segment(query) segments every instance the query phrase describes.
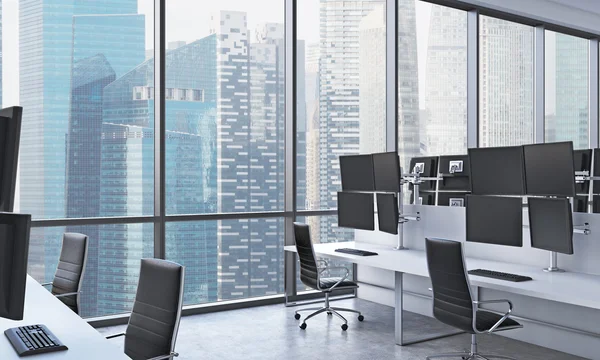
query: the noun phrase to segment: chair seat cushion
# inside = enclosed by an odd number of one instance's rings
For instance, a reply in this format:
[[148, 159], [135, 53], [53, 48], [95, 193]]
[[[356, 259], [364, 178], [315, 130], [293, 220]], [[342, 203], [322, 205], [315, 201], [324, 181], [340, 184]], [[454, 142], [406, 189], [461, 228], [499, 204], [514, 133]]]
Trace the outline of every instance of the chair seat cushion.
[[[320, 278], [320, 285], [321, 289], [329, 289], [334, 286], [337, 282], [341, 280], [343, 278], [337, 277], [333, 277], [329, 278]], [[351, 287], [352, 288], [358, 288], [358, 284], [352, 281], [348, 280], [343, 280], [339, 285], [334, 288], [336, 289], [347, 288]]]
[[[502, 315], [483, 310], [478, 310], [476, 320], [477, 331], [486, 331], [492, 328], [502, 317]], [[505, 328], [517, 326], [520, 326], [520, 323], [508, 317], [495, 331], [499, 331]]]

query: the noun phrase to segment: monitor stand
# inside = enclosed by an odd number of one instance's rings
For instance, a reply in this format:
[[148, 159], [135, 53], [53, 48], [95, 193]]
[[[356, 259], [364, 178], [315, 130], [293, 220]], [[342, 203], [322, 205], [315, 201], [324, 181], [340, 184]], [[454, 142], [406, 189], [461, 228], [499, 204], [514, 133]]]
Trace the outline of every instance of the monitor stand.
[[550, 267], [542, 269], [546, 272], [565, 272], [565, 270], [559, 268], [557, 264], [558, 253], [556, 252], [551, 252], [550, 257]]

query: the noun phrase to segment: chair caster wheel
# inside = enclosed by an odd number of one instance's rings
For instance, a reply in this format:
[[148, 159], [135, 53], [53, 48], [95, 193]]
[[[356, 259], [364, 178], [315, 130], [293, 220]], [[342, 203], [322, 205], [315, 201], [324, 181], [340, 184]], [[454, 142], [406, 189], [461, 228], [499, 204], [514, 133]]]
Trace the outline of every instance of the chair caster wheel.
[[306, 323], [302, 323], [299, 327], [303, 330], [305, 330], [307, 326]]
[[343, 324], [341, 327], [343, 331], [346, 331], [348, 329], [348, 325], [347, 324]]
[[299, 320], [301, 317], [301, 315], [299, 314], [295, 314], [294, 316], [296, 320]]
[[358, 320], [362, 322], [363, 320], [364, 322], [364, 316], [363, 315], [359, 315], [358, 318]]
[[327, 312], [328, 315], [332, 315], [332, 312]]

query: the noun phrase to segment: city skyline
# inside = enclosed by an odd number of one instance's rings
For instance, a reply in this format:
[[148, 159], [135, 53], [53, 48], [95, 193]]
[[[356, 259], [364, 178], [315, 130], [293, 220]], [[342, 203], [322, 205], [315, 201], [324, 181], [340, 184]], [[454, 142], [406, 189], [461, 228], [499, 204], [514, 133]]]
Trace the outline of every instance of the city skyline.
[[[148, 53], [148, 25], [154, 18], [140, 12], [142, 2], [114, 0], [72, 6], [65, 0], [48, 12], [31, 1], [20, 2], [19, 91], [24, 111], [18, 210], [32, 213], [36, 219], [153, 216], [154, 210], [154, 59]], [[398, 146], [402, 167], [414, 156], [466, 153], [466, 12], [409, 0], [399, 0], [399, 34], [387, 34], [385, 0], [314, 1], [300, 12], [311, 10], [319, 25], [303, 23], [318, 29], [316, 42], [311, 34], [297, 42], [297, 209], [335, 209], [340, 182], [338, 156], [386, 151], [386, 37], [398, 35]], [[168, 47], [166, 54], [166, 210], [168, 215], [275, 212], [284, 211], [285, 99], [285, 45], [283, 11], [272, 9], [255, 17], [254, 12], [233, 7], [214, 12], [183, 36], [177, 32], [186, 25], [167, 25]], [[245, 218], [237, 219], [166, 223], [166, 256], [188, 267], [184, 302], [194, 304], [283, 293], [283, 218]], [[532, 137], [533, 101], [533, 39], [530, 27], [482, 16], [480, 31], [481, 146], [522, 144]], [[91, 239], [82, 310], [86, 317], [126, 312], [134, 296], [140, 258], [153, 256], [153, 224], [114, 225], [37, 228], [32, 231], [30, 273], [41, 281], [53, 276], [63, 231], [82, 231]], [[556, 40], [557, 83], [583, 92], [582, 82], [574, 82], [581, 73], [582, 63], [570, 70], [571, 44]], [[354, 230], [338, 228], [336, 216], [308, 218], [316, 242], [353, 240]], [[579, 134], [587, 118], [579, 95], [568, 101], [577, 111], [562, 105], [549, 121], [558, 132], [561, 125]], [[45, 18], [53, 33], [38, 24]], [[278, 21], [257, 21], [272, 17], [278, 11]]]

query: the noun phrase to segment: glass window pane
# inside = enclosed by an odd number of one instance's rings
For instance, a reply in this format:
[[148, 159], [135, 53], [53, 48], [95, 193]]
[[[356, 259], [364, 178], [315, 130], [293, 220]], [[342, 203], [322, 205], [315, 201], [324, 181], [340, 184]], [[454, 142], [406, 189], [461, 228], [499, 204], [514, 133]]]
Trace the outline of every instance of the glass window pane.
[[483, 147], [521, 145], [533, 142], [533, 40], [534, 32], [532, 27], [508, 21], [486, 16], [480, 16], [479, 51], [479, 146]]
[[298, 178], [297, 209], [332, 209], [337, 207], [337, 192], [341, 186], [338, 159], [340, 155], [385, 151], [386, 47], [386, 13], [384, 0], [353, 0], [331, 1], [308, 0], [298, 2], [298, 68], [297, 89], [298, 99], [297, 122], [297, 148]]
[[573, 141], [574, 149], [588, 149], [589, 143], [589, 41], [585, 39], [550, 31], [545, 31], [545, 138], [546, 142], [567, 141]]
[[234, 1], [188, 1], [167, 2], [167, 23], [166, 86], [169, 90], [166, 105], [166, 169], [167, 213], [172, 214], [283, 211], [285, 90], [284, 0]]
[[[355, 230], [346, 228], [339, 228], [337, 224], [337, 215], [333, 216], [320, 216], [300, 217], [296, 218], [298, 222], [308, 224], [310, 228], [310, 233], [313, 244], [336, 242], [343, 242], [354, 241], [354, 236]], [[353, 263], [329, 258], [327, 260], [330, 266], [344, 266], [350, 270], [350, 274], [349, 278], [353, 280]], [[311, 291], [315, 289], [305, 286], [300, 279], [300, 266], [297, 262], [296, 269], [297, 274], [296, 279], [297, 292]], [[330, 236], [330, 234], [322, 232], [323, 226], [332, 226], [331, 232], [338, 237]], [[332, 273], [331, 276], [341, 276], [336, 273]]]
[[149, 215], [153, 214], [153, 99], [142, 91], [152, 87], [154, 63], [152, 59], [154, 2], [150, 0], [107, 0], [100, 2], [91, 1], [61, 2], [45, 7], [33, 2], [21, 2], [18, 9], [9, 5], [6, 9], [5, 17], [18, 18], [18, 22], [11, 22], [7, 32], [20, 33], [18, 47], [5, 49], [5, 64], [10, 72], [21, 73], [19, 78], [9, 76], [6, 85], [21, 97], [5, 93], [4, 106], [20, 104], [24, 107], [21, 141], [19, 193], [16, 202], [18, 211], [33, 214], [34, 218], [48, 218]]
[[467, 12], [415, 0], [399, 2], [399, 51], [398, 55], [399, 137], [398, 147], [403, 169], [408, 169], [410, 158], [420, 155], [454, 155], [467, 153]]
[[81, 317], [94, 317], [118, 314], [130, 312], [136, 292], [139, 277], [140, 259], [154, 256], [153, 224], [117, 224], [115, 225], [97, 225], [41, 228], [31, 228], [28, 273], [39, 282], [51, 282], [54, 277], [62, 246], [62, 237], [65, 232], [77, 232], [89, 236], [87, 266], [84, 274], [82, 292], [80, 302], [81, 306], [80, 313]]
[[186, 266], [186, 273], [184, 297], [184, 304], [189, 305], [272, 295], [283, 293], [284, 281], [284, 233], [283, 218], [263, 218], [259, 219], [240, 219], [232, 220], [166, 223], [166, 242], [167, 259], [174, 261]]

